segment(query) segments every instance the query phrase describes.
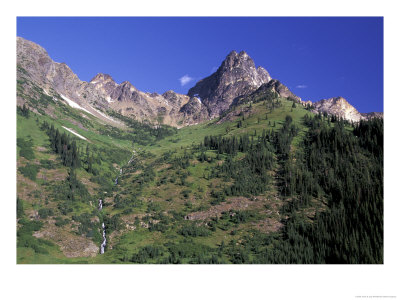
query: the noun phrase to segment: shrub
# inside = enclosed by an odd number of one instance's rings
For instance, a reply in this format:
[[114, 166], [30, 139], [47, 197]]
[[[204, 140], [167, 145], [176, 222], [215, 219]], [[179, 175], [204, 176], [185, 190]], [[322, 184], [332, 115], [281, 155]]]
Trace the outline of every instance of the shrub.
[[26, 140], [22, 138], [17, 138], [17, 145], [20, 149], [19, 155], [25, 157], [26, 159], [31, 160], [35, 158], [35, 156], [32, 148], [33, 144], [32, 140]]
[[55, 167], [55, 163], [53, 161], [49, 160], [40, 160], [41, 168], [50, 169], [54, 169]]
[[191, 236], [191, 237], [204, 236], [208, 236], [210, 233], [210, 231], [206, 228], [202, 226], [198, 226], [195, 224], [185, 224], [178, 232], [178, 233], [186, 237]]
[[56, 220], [55, 225], [58, 227], [62, 227], [70, 222], [68, 219], [64, 219], [61, 217], [56, 217], [55, 220]]
[[52, 216], [53, 214], [53, 210], [50, 208], [42, 208], [40, 209], [39, 209], [38, 213], [41, 219], [44, 219], [48, 217], [48, 216]]
[[19, 167], [18, 170], [26, 177], [32, 180], [33, 181], [37, 180], [36, 179], [37, 174], [40, 168], [38, 165], [31, 164], [27, 164], [27, 165], [23, 167]]

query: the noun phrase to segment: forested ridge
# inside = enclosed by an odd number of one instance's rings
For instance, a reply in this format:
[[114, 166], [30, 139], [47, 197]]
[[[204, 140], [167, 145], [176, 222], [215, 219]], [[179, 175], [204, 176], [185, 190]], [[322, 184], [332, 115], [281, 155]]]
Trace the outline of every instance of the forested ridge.
[[[266, 263], [383, 263], [383, 119], [377, 119], [362, 121], [349, 131], [344, 121], [336, 121], [332, 127], [319, 116], [313, 118], [305, 117], [304, 122], [310, 129], [303, 143], [304, 153], [296, 152], [296, 160], [287, 160], [283, 167], [283, 181], [282, 196], [291, 196], [291, 202], [283, 208], [289, 215], [281, 236], [273, 243], [268, 239], [264, 241], [265, 251], [253, 251], [256, 257], [253, 262]], [[311, 197], [322, 197], [328, 200], [327, 206], [324, 211], [316, 213], [311, 222], [298, 214], [298, 209], [309, 205]], [[254, 242], [249, 239], [248, 244]]]
[[[292, 140], [298, 133], [297, 127], [293, 125], [291, 117], [287, 116], [280, 131], [265, 131], [256, 139], [248, 135], [226, 138], [219, 136], [206, 136], [200, 148], [212, 149], [229, 155], [224, 164], [212, 172], [212, 176], [228, 176], [235, 183], [225, 188], [225, 195], [258, 195], [268, 188], [271, 179], [267, 171], [274, 167], [274, 155], [279, 173], [277, 179], [281, 196], [288, 200], [280, 211], [289, 218], [282, 220], [285, 225], [281, 235], [263, 238], [259, 235], [247, 240], [241, 249], [241, 263], [383, 263], [383, 119], [375, 119], [351, 125], [343, 120], [317, 115], [313, 117], [306, 115], [302, 122], [310, 129], [296, 151], [290, 151]], [[298, 212], [312, 205], [312, 198], [327, 201], [325, 209], [317, 212], [313, 218], [305, 218]], [[237, 160], [232, 159], [237, 152], [247, 153], [243, 159]], [[250, 246], [254, 242], [260, 245], [256, 248]]]

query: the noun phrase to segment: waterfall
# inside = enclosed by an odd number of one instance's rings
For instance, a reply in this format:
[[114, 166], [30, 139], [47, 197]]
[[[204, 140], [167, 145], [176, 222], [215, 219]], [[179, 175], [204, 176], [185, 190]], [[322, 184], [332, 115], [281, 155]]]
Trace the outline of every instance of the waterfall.
[[103, 241], [100, 247], [100, 254], [104, 254], [104, 250], [107, 242], [106, 235], [105, 226], [103, 221], [102, 225], [103, 233]]
[[[106, 243], [107, 245], [106, 232], [104, 222], [102, 224], [102, 235], [103, 239], [102, 243], [100, 247], [100, 254], [104, 254]], [[117, 185], [119, 176], [122, 175], [123, 171], [121, 167], [120, 170], [120, 171], [115, 180], [115, 185]], [[103, 206], [103, 202], [100, 198], [99, 200], [99, 204], [98, 206], [100, 211], [102, 210]], [[132, 156], [128, 162], [128, 166], [133, 160], [135, 152], [135, 151], [134, 149], [133, 152]]]
[[[120, 175], [122, 175], [123, 170], [122, 169], [121, 167], [120, 169], [119, 176], [118, 174], [115, 180], [114, 183], [116, 186], [118, 183], [118, 179]], [[128, 165], [132, 162], [136, 151], [134, 149], [132, 152], [132, 155], [130, 159], [127, 164]]]
[[[102, 243], [100, 247], [100, 254], [104, 254], [106, 243], [107, 243], [106, 234], [104, 222], [102, 224], [102, 235], [103, 239]], [[103, 207], [103, 202], [100, 198], [99, 200], [99, 210], [101, 211]]]

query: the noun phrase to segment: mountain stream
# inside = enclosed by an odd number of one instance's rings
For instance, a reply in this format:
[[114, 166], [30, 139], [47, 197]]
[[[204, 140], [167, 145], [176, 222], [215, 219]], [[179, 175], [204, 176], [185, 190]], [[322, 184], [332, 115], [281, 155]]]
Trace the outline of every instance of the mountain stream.
[[[103, 239], [102, 243], [100, 247], [100, 254], [104, 254], [106, 243], [107, 245], [106, 232], [104, 222], [102, 222], [102, 235]], [[123, 170], [120, 167], [120, 172], [118, 176], [116, 178], [114, 184], [117, 185], [119, 176], [122, 175]], [[101, 211], [103, 207], [103, 203], [102, 199], [99, 199], [99, 210]], [[133, 152], [132, 156], [128, 162], [127, 165], [129, 165], [132, 161], [134, 157], [134, 155], [136, 151], [134, 149]]]

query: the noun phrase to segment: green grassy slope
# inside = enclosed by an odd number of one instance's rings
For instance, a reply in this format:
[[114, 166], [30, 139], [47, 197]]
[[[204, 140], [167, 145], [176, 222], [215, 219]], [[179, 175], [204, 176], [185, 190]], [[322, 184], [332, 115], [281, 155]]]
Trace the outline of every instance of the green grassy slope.
[[[118, 185], [113, 187], [113, 182], [118, 173], [118, 169], [127, 163], [131, 155], [132, 143], [124, 130], [104, 125], [88, 114], [71, 108], [46, 96], [37, 88], [40, 102], [26, 96], [28, 105], [35, 108], [39, 111], [51, 109], [52, 115], [30, 113], [29, 119], [19, 114], [17, 121], [17, 139], [31, 142], [34, 158], [28, 159], [19, 155], [20, 147], [18, 147], [18, 196], [23, 205], [24, 215], [21, 219], [36, 220], [42, 224], [42, 229], [31, 233], [51, 242], [43, 245], [44, 253], [38, 253], [29, 247], [18, 247], [18, 263], [73, 263], [80, 262], [101, 263], [125, 261], [142, 247], [158, 245], [165, 251], [165, 244], [172, 241], [178, 245], [187, 243], [188, 237], [193, 239], [196, 244], [214, 249], [223, 241], [228, 242], [238, 235], [256, 226], [262, 217], [258, 212], [261, 205], [257, 203], [251, 210], [255, 212], [246, 224], [235, 224], [228, 221], [210, 233], [199, 232], [199, 236], [190, 237], [178, 232], [187, 225], [184, 219], [185, 215], [202, 211], [211, 214], [213, 209], [211, 191], [222, 191], [223, 181], [215, 177], [211, 180], [205, 178], [210, 171], [223, 161], [226, 155], [217, 155], [215, 150], [205, 151], [210, 161], [198, 162], [195, 148], [208, 135], [238, 136], [247, 133], [260, 135], [263, 129], [278, 130], [282, 125], [282, 121], [288, 113], [301, 128], [300, 118], [308, 112], [301, 107], [291, 108], [292, 102], [281, 98], [282, 107], [269, 111], [261, 101], [248, 109], [247, 104], [237, 108], [238, 111], [244, 108], [248, 110], [243, 122], [243, 116], [235, 116], [220, 124], [215, 120], [202, 124], [179, 129], [174, 135], [142, 145], [135, 143], [135, 160], [129, 168], [125, 168]], [[114, 227], [108, 229], [112, 249], [107, 250], [106, 254], [88, 258], [81, 257], [67, 258], [60, 249], [69, 241], [74, 241], [74, 235], [79, 234], [79, 217], [85, 214], [93, 219], [99, 214], [96, 210], [96, 197], [102, 197], [101, 192], [106, 200], [102, 218], [106, 215], [111, 219], [114, 215], [117, 223]], [[49, 138], [42, 126], [45, 121], [61, 132], [66, 132], [77, 144], [82, 161], [81, 167], [76, 170], [78, 180], [84, 184], [89, 193], [86, 201], [66, 204], [57, 192], [67, 180], [69, 169], [62, 165], [59, 157], [51, 150]], [[249, 200], [235, 198], [231, 204], [229, 199], [223, 204], [217, 205], [217, 213], [224, 213]], [[86, 148], [89, 144], [90, 153], [97, 158], [95, 165], [96, 175], [90, 173], [85, 170]], [[86, 232], [86, 236], [95, 244], [99, 244], [99, 223], [88, 224], [90, 231], [97, 231], [96, 234]], [[66, 240], [64, 244], [51, 241], [52, 232], [64, 231]], [[190, 153], [189, 165], [184, 168], [171, 166]], [[78, 138], [65, 130], [62, 126], [69, 128], [88, 139], [87, 141]], [[269, 195], [277, 192], [272, 188], [266, 194], [257, 196], [263, 197], [263, 204]], [[37, 175], [29, 178], [29, 172], [21, 172], [32, 167]], [[199, 228], [203, 228], [209, 217], [204, 217], [197, 222], [202, 224]], [[238, 129], [237, 124], [240, 119], [244, 124]], [[120, 200], [116, 206], [115, 199], [117, 193]], [[62, 224], [54, 227], [55, 220]], [[149, 224], [157, 229], [148, 229]], [[158, 256], [158, 263], [164, 256]], [[51, 211], [46, 216], [46, 209]], [[268, 120], [264, 119], [268, 112]], [[237, 157], [244, 156], [240, 152]], [[155, 216], [164, 220], [156, 220]], [[40, 235], [43, 231], [48, 234]], [[79, 235], [85, 236], [85, 232]]]
[[[29, 106], [39, 112], [47, 109], [51, 114], [30, 113], [28, 118], [19, 112], [17, 122], [18, 154], [17, 158], [18, 174], [17, 190], [19, 211], [17, 263], [245, 263], [310, 261], [309, 240], [303, 241], [299, 232], [310, 226], [327, 210], [331, 200], [323, 190], [327, 188], [309, 173], [305, 158], [305, 150], [313, 149], [306, 145], [311, 126], [305, 122], [315, 115], [287, 98], [279, 98], [250, 103], [243, 103], [234, 107], [219, 119], [175, 130], [167, 127], [161, 128], [136, 123], [114, 113], [113, 117], [126, 121], [126, 126], [118, 128], [103, 124], [91, 116], [44, 96], [38, 87], [36, 99], [24, 96]], [[43, 126], [45, 122], [59, 131], [67, 133], [78, 146], [80, 166], [72, 171], [52, 149], [50, 136]], [[302, 244], [301, 250], [308, 253], [295, 258], [284, 258], [282, 253], [293, 253], [288, 250], [288, 236]], [[336, 130], [339, 125], [324, 117], [313, 121], [326, 130]], [[105, 223], [108, 243], [104, 254], [99, 254], [102, 221]], [[68, 127], [89, 140], [83, 140], [67, 132], [62, 126]], [[353, 127], [344, 123], [342, 135], [347, 138], [345, 131], [352, 135]], [[218, 146], [209, 146], [205, 143], [210, 138], [220, 140]], [[101, 212], [97, 209], [98, 199], [102, 199], [104, 204]], [[302, 186], [315, 186], [312, 191], [304, 190]], [[118, 185], [113, 183], [118, 175]], [[299, 177], [303, 182], [295, 183]]]

